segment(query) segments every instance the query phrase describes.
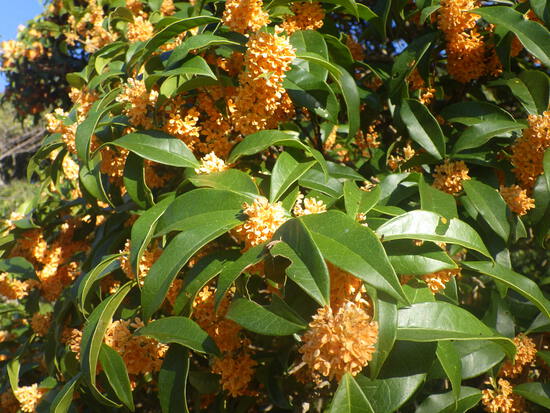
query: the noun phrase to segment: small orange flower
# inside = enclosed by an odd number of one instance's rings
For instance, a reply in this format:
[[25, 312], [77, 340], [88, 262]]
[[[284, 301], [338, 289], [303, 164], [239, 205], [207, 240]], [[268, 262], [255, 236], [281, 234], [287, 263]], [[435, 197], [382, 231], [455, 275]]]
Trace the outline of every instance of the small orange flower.
[[468, 173], [469, 171], [465, 163], [461, 161], [452, 162], [446, 159], [443, 165], [439, 165], [435, 167], [433, 187], [448, 193], [453, 194], [462, 191], [462, 182], [465, 180], [471, 179]]
[[243, 213], [247, 216], [247, 220], [236, 231], [241, 234], [245, 241], [246, 245], [246, 249], [253, 247], [271, 239], [276, 230], [288, 219], [287, 214], [280, 202], [271, 205], [265, 197], [257, 197], [251, 205], [247, 203], [243, 203]]
[[227, 355], [221, 358], [216, 358], [213, 363], [212, 367], [212, 371], [217, 374], [221, 375], [220, 381], [223, 389], [227, 391], [232, 397], [237, 397], [250, 394], [249, 386], [255, 372], [255, 368], [257, 365], [256, 361], [252, 359], [249, 353], [244, 350], [237, 355]]
[[43, 337], [47, 335], [50, 329], [51, 324], [52, 320], [52, 312], [44, 314], [36, 313], [32, 316], [31, 323], [31, 327], [34, 332], [37, 336]]
[[293, 213], [296, 217], [301, 216], [321, 213], [326, 212], [327, 208], [325, 203], [321, 200], [317, 200], [317, 199], [313, 197], [309, 197], [305, 198], [303, 194], [299, 194], [293, 209]]
[[504, 377], [511, 378], [519, 376], [523, 371], [524, 367], [528, 366], [534, 361], [537, 351], [536, 345], [532, 339], [523, 334], [520, 334], [514, 338], [514, 343], [516, 347], [516, 354], [513, 361], [507, 360], [502, 367], [499, 374]]
[[222, 20], [224, 24], [232, 30], [244, 34], [251, 32], [255, 32], [270, 22], [268, 13], [264, 12], [262, 8], [263, 3], [262, 0], [226, 0], [225, 7]]
[[221, 172], [229, 168], [222, 159], [218, 158], [214, 152], [212, 152], [201, 158], [199, 168], [196, 168], [195, 171], [198, 174], [208, 174], [216, 172]]
[[514, 394], [512, 386], [507, 380], [501, 379], [498, 380], [498, 387], [492, 379], [485, 382], [493, 387], [493, 389], [488, 388], [482, 391], [482, 403], [486, 412], [493, 413], [524, 413], [526, 410], [525, 401], [521, 396]]
[[508, 205], [511, 211], [519, 215], [524, 215], [531, 209], [535, 207], [535, 200], [527, 196], [527, 190], [523, 189], [517, 185], [513, 185], [509, 187], [501, 186], [500, 189], [500, 193]]

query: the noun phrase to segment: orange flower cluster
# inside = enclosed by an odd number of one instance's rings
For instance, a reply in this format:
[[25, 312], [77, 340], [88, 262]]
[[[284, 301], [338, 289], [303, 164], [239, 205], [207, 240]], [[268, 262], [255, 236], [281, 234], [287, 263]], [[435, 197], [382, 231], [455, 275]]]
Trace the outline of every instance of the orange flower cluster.
[[535, 207], [535, 200], [527, 196], [527, 190], [523, 189], [518, 185], [513, 185], [509, 187], [500, 186], [500, 193], [503, 198], [509, 207], [511, 211], [519, 215], [524, 215], [531, 209]]
[[263, 129], [276, 128], [280, 121], [291, 118], [294, 113], [294, 107], [282, 84], [286, 73], [290, 68], [290, 64], [295, 58], [295, 51], [290, 44], [287, 37], [271, 34], [264, 32], [260, 32], [251, 36], [248, 42], [244, 61], [246, 69], [239, 76], [239, 83], [234, 102], [235, 106], [233, 116], [235, 130], [244, 135], [250, 134]]
[[387, 162], [389, 168], [393, 171], [397, 170], [401, 165], [405, 163], [409, 160], [416, 154], [415, 150], [411, 146], [408, 142], [402, 149], [402, 155], [400, 150], [398, 150], [396, 155], [390, 155]]
[[56, 240], [49, 245], [43, 237], [42, 232], [36, 229], [26, 231], [18, 241], [16, 245], [11, 252], [11, 256], [20, 256], [24, 257], [34, 265], [39, 279], [44, 298], [49, 301], [55, 300], [60, 294], [66, 285], [70, 285], [78, 275], [78, 264], [71, 260], [74, 254], [80, 251], [84, 251], [89, 247], [86, 241], [76, 241], [73, 239], [74, 233], [77, 228], [77, 224], [75, 220], [71, 220], [61, 225], [59, 235]]
[[512, 153], [511, 160], [513, 167], [513, 171], [521, 186], [528, 190], [532, 189], [538, 176], [544, 172], [543, 167], [543, 159], [545, 150], [550, 148], [550, 111], [546, 111], [541, 115], [530, 115], [528, 118], [529, 128], [525, 129], [522, 137], [518, 139], [512, 147]]
[[369, 125], [366, 132], [359, 130], [355, 138], [355, 142], [360, 151], [362, 156], [370, 156], [369, 149], [372, 149], [380, 147], [381, 143], [378, 139], [379, 139], [379, 134], [376, 129], [380, 122], [376, 121]]
[[346, 38], [346, 45], [350, 51], [351, 54], [354, 60], [359, 61], [364, 61], [366, 57], [365, 52], [362, 45], [355, 41], [352, 37], [348, 35]]
[[196, 108], [192, 107], [188, 109], [184, 108], [182, 100], [178, 98], [168, 104], [163, 108], [166, 118], [164, 125], [164, 131], [178, 138], [184, 142], [191, 150], [195, 150], [195, 146], [198, 144], [201, 129], [198, 125], [200, 113]]
[[30, 386], [24, 386], [20, 387], [13, 392], [20, 405], [21, 411], [27, 413], [32, 413], [36, 411], [36, 408], [40, 402], [46, 391], [45, 389], [40, 389], [36, 383]]
[[158, 97], [158, 92], [154, 90], [147, 91], [144, 80], [143, 79], [129, 78], [123, 88], [122, 92], [117, 96], [116, 100], [126, 104], [123, 113], [128, 117], [131, 124], [137, 127], [141, 126], [146, 129], [150, 129], [154, 126], [151, 117], [150, 119], [149, 112], [155, 107]]
[[255, 32], [266, 25], [270, 22], [268, 13], [262, 10], [263, 0], [227, 0], [222, 20], [224, 24], [232, 30], [244, 34], [251, 32]]
[[69, 96], [73, 104], [77, 106], [77, 111], [79, 122], [83, 121], [86, 117], [94, 102], [97, 101], [98, 97], [97, 93], [93, 91], [90, 91], [86, 88], [79, 89], [72, 87], [69, 93]]
[[426, 283], [428, 287], [431, 291], [434, 294], [446, 288], [446, 284], [454, 277], [460, 273], [460, 269], [446, 269], [434, 273], [428, 274], [421, 276], [422, 280]]
[[510, 378], [514, 378], [520, 375], [523, 371], [524, 367], [529, 366], [534, 361], [537, 351], [536, 345], [532, 339], [523, 334], [520, 334], [514, 338], [514, 343], [516, 347], [516, 354], [513, 361], [507, 360], [503, 365], [499, 373], [500, 376]]
[[32, 316], [30, 324], [32, 329], [37, 336], [41, 337], [45, 337], [49, 332], [52, 320], [52, 313], [50, 312], [45, 314], [36, 313]]
[[220, 380], [223, 389], [227, 391], [232, 397], [237, 397], [247, 395], [252, 395], [252, 392], [248, 389], [254, 375], [257, 364], [248, 352], [240, 352], [242, 353], [231, 356], [225, 356], [221, 358], [216, 358], [212, 365], [212, 371], [221, 376]]
[[133, 21], [128, 24], [127, 31], [127, 38], [130, 43], [141, 42], [147, 41], [152, 37], [154, 32], [154, 28], [151, 22], [144, 16], [141, 15], [134, 17]]
[[173, 0], [163, 0], [161, 5], [160, 10], [163, 15], [168, 16], [173, 15], [175, 12], [175, 6], [173, 2]]
[[66, 178], [70, 181], [77, 181], [79, 178], [79, 164], [72, 159], [70, 155], [67, 155], [63, 158], [62, 165], [63, 172]]
[[15, 64], [18, 59], [23, 57], [31, 61], [35, 60], [39, 57], [43, 55], [45, 50], [43, 45], [37, 41], [32, 43], [30, 47], [21, 41], [13, 40], [9, 40], [0, 42], [0, 56], [2, 60], [2, 66], [5, 68], [9, 68], [15, 65]]
[[57, 133], [61, 134], [63, 142], [64, 142], [67, 148], [71, 153], [76, 154], [75, 137], [76, 131], [78, 124], [74, 123], [70, 125], [65, 125], [64, 122], [68, 115], [68, 113], [64, 112], [62, 108], [58, 108], [52, 113], [45, 115], [46, 123], [46, 129], [50, 134]]
[[412, 90], [419, 90], [421, 94], [419, 99], [421, 103], [425, 104], [429, 104], [433, 98], [436, 91], [435, 88], [427, 87], [424, 80], [421, 76], [417, 69], [413, 70], [408, 78], [408, 81]]
[[143, 13], [143, 5], [142, 0], [126, 0], [126, 7], [135, 15], [139, 15]]
[[218, 158], [214, 152], [211, 152], [200, 159], [200, 164], [199, 168], [196, 168], [195, 171], [198, 174], [208, 174], [217, 172], [221, 172], [229, 168], [222, 159]]
[[336, 310], [343, 306], [346, 302], [350, 301], [363, 304], [366, 311], [370, 309], [370, 305], [362, 280], [343, 270], [327, 261], [327, 265], [330, 276], [330, 304], [332, 309]]
[[250, 344], [248, 339], [241, 337], [241, 327], [234, 322], [225, 318], [229, 304], [229, 299], [225, 297], [216, 313], [215, 306], [215, 288], [206, 285], [197, 295], [193, 303], [193, 312], [192, 316], [199, 326], [205, 330], [223, 353], [222, 357], [214, 360], [212, 367], [213, 372], [221, 375], [222, 388], [234, 397], [250, 394], [249, 386], [253, 376], [256, 363], [252, 358], [248, 348]]
[[25, 298], [29, 293], [29, 291], [37, 285], [37, 282], [33, 280], [27, 280], [21, 281], [17, 279], [11, 277], [6, 273], [0, 273], [0, 295], [10, 300], [21, 299]]
[[310, 329], [303, 336], [303, 344], [299, 351], [302, 355], [303, 360], [311, 370], [316, 381], [320, 381], [321, 377], [340, 380], [345, 373], [356, 375], [365, 367], [372, 358], [378, 337], [378, 325], [371, 318], [360, 303], [348, 301], [336, 310], [328, 306], [320, 308], [309, 325]]
[[319, 2], [295, 2], [297, 3], [292, 3], [291, 8], [293, 15], [284, 16], [284, 20], [281, 26], [289, 36], [299, 30], [316, 30], [322, 28], [324, 23], [325, 12], [322, 6]]
[[[163, 251], [162, 249], [155, 244], [151, 244], [144, 252], [138, 265], [138, 280], [140, 285], [143, 286], [145, 278], [154, 262], [159, 258]], [[130, 239], [126, 240], [124, 249], [119, 252], [123, 254], [120, 259], [121, 268], [129, 279], [137, 279], [131, 267], [131, 264], [129, 259], [130, 251]]]
[[463, 190], [462, 181], [472, 179], [468, 174], [469, 170], [463, 161], [459, 161], [453, 162], [446, 159], [443, 165], [437, 165], [433, 175], [434, 179], [433, 186], [438, 189], [453, 195]]
[[80, 351], [82, 336], [82, 331], [78, 329], [74, 328], [67, 328], [63, 330], [61, 342], [67, 345], [70, 351], [74, 353], [77, 360], [80, 360]]
[[91, 53], [95, 52], [104, 46], [115, 41], [117, 37], [116, 33], [110, 31], [104, 28], [103, 24], [105, 17], [103, 7], [97, 4], [97, 0], [88, 0], [88, 6], [84, 15], [77, 22], [74, 15], [71, 14], [67, 20], [72, 29], [64, 35], [68, 44], [74, 46], [77, 41], [83, 43], [85, 52]]
[[299, 194], [293, 209], [293, 213], [296, 217], [301, 216], [326, 212], [327, 208], [325, 203], [321, 200], [317, 200], [313, 197], [309, 197], [305, 198], [303, 194]]
[[257, 197], [251, 205], [247, 203], [243, 203], [243, 213], [248, 216], [246, 222], [235, 230], [240, 233], [246, 244], [245, 249], [248, 249], [271, 239], [276, 230], [288, 219], [287, 213], [282, 206], [280, 202], [271, 205], [265, 197]]
[[134, 336], [130, 329], [134, 330], [144, 326], [142, 320], [136, 317], [134, 321], [126, 320], [118, 320], [111, 323], [105, 333], [104, 342], [119, 353], [123, 358], [129, 374], [135, 375], [155, 372], [159, 371], [168, 346], [162, 344], [152, 338], [141, 336]]
[[123, 181], [125, 163], [129, 154], [128, 150], [121, 148], [117, 148], [109, 146], [106, 146], [101, 149], [101, 156], [102, 158], [100, 166], [100, 171], [108, 176], [110, 181], [117, 186], [121, 186]]
[[523, 413], [526, 411], [525, 400], [520, 396], [513, 393], [512, 385], [507, 380], [499, 379], [497, 386], [493, 379], [485, 383], [490, 384], [493, 388], [484, 389], [482, 392], [482, 403], [486, 412], [493, 413]]
[[468, 12], [479, 6], [479, 0], [442, 0], [438, 18], [438, 28], [444, 32], [447, 44], [447, 68], [450, 75], [457, 80], [463, 83], [469, 82], [487, 74], [498, 74], [501, 70], [499, 61], [494, 50], [489, 50], [476, 27], [478, 16]]

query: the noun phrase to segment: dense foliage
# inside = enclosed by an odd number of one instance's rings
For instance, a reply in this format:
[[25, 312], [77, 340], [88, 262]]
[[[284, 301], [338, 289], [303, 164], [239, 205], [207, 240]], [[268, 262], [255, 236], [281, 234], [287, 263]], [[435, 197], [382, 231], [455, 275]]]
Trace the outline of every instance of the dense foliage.
[[[545, 247], [550, 228], [550, 46], [550, 12], [544, 0], [528, 2], [457, 0], [299, 2], [248, 0], [173, 2], [169, 0], [63, 0], [47, 6], [60, 18], [52, 41], [70, 45], [88, 64], [79, 72], [68, 74], [70, 111], [60, 107], [46, 117], [49, 135], [29, 164], [28, 175], [40, 181], [40, 190], [6, 221], [0, 240], [0, 323], [1, 409], [7, 412], [133, 411], [146, 412], [448, 412], [481, 411], [506, 413], [549, 410], [550, 309], [547, 273], [525, 266], [529, 273], [516, 273], [510, 260], [520, 241]], [[26, 75], [20, 63], [32, 60], [24, 39], [9, 52], [4, 45], [3, 63]]]

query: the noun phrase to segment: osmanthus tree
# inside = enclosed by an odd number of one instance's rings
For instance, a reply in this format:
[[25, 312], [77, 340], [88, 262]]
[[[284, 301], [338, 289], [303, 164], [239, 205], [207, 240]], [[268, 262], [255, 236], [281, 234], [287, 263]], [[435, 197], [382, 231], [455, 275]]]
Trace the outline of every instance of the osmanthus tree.
[[469, 0], [356, 2], [352, 0], [305, 2], [245, 0], [178, 2], [167, 0], [64, 1], [59, 4], [70, 13], [64, 35], [90, 55], [84, 70], [68, 75], [74, 107], [67, 113], [62, 108], [47, 116], [50, 135], [29, 164], [29, 174], [42, 182], [36, 196], [8, 219], [0, 242], [1, 348], [0, 405], [5, 412], [137, 411], [142, 412], [461, 412], [542, 412], [550, 409], [548, 375], [550, 318], [547, 279], [514, 272], [508, 249], [527, 236], [544, 246], [550, 227], [550, 85], [549, 10], [546, 2], [480, 2]]

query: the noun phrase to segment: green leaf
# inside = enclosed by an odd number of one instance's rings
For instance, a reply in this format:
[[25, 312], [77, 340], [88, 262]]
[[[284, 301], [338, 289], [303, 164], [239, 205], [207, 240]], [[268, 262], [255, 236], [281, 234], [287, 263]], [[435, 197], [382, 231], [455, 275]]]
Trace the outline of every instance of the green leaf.
[[463, 186], [466, 193], [472, 204], [494, 231], [498, 235], [507, 243], [510, 235], [510, 224], [507, 217], [507, 204], [497, 190], [488, 185], [476, 180], [464, 180]]
[[550, 67], [550, 44], [547, 42], [550, 37], [550, 32], [541, 24], [525, 19], [521, 13], [508, 6], [493, 6], [480, 8], [470, 11], [479, 15], [489, 22], [497, 26], [501, 26], [515, 34], [528, 51], [539, 59], [545, 66]]
[[305, 150], [318, 162], [325, 172], [325, 175], [328, 175], [328, 168], [324, 159], [321, 153], [314, 149], [309, 147], [300, 141], [297, 134], [291, 131], [265, 130], [246, 136], [244, 140], [238, 143], [233, 149], [228, 159], [228, 163], [233, 163], [242, 156], [254, 155], [263, 151], [273, 145], [281, 145]]
[[218, 308], [226, 294], [235, 281], [247, 268], [260, 262], [265, 257], [265, 244], [261, 244], [251, 248], [241, 255], [234, 261], [225, 264], [222, 269], [218, 281], [215, 298], [215, 307]]
[[166, 77], [181, 76], [185, 79], [190, 79], [194, 76], [199, 76], [217, 80], [217, 78], [206, 61], [200, 56], [196, 56], [183, 63], [175, 69], [162, 71], [158, 71], [148, 76], [145, 81], [146, 86], [149, 88], [153, 87], [159, 79]]
[[547, 25], [550, 21], [550, 6], [546, 0], [530, 0], [529, 2], [533, 11], [535, 12], [538, 17], [544, 21]]
[[550, 384], [546, 383], [534, 382], [530, 382], [526, 383], [522, 383], [517, 385], [513, 387], [513, 392], [521, 396], [530, 401], [548, 409], [550, 409]]
[[201, 26], [206, 24], [217, 23], [221, 20], [212, 16], [195, 16], [192, 17], [181, 19], [173, 17], [165, 19], [167, 23], [163, 28], [144, 44], [143, 49], [143, 53], [134, 54], [129, 64], [130, 67], [134, 65], [140, 57], [142, 62], [147, 59], [151, 54], [164, 44], [184, 32], [195, 27]]
[[458, 215], [455, 198], [451, 195], [445, 192], [439, 190], [431, 185], [428, 185], [422, 176], [419, 181], [419, 190], [421, 201], [421, 209], [424, 210], [433, 212], [445, 217], [446, 219], [458, 218]]
[[162, 411], [162, 413], [188, 413], [186, 390], [189, 370], [190, 359], [189, 352], [184, 347], [177, 344], [172, 344], [166, 354], [161, 368], [159, 372], [158, 385], [158, 395]]
[[323, 0], [323, 3], [324, 2], [337, 5], [344, 7], [347, 11], [356, 17], [358, 17], [358, 5], [356, 1], [354, 0]]
[[220, 222], [234, 222], [236, 226], [240, 221], [237, 219], [241, 212], [243, 203], [252, 201], [247, 195], [225, 190], [206, 188], [200, 188], [185, 193], [177, 197], [169, 206], [159, 219], [156, 230], [156, 236], [167, 234], [172, 231], [183, 230], [188, 230], [192, 227], [196, 226], [198, 220], [207, 222], [215, 220], [220, 220]]
[[106, 375], [109, 384], [112, 388], [115, 394], [123, 403], [127, 407], [132, 411], [135, 410], [130, 382], [124, 361], [117, 351], [103, 343], [99, 354], [99, 358], [102, 368]]
[[327, 412], [331, 413], [375, 413], [375, 412], [369, 401], [351, 374], [346, 373], [342, 378], [332, 400], [330, 408]]
[[360, 100], [357, 86], [353, 77], [342, 67], [329, 62], [321, 56], [314, 53], [305, 52], [303, 53], [297, 54], [296, 58], [312, 62], [317, 64], [327, 69], [333, 79], [338, 85], [346, 102], [349, 128], [348, 133], [349, 137], [355, 137], [360, 125]]
[[205, 213], [191, 216], [186, 220], [178, 222], [184, 226], [182, 231], [171, 240], [159, 258], [152, 266], [145, 280], [142, 292], [142, 305], [144, 318], [148, 320], [162, 304], [171, 285], [179, 272], [191, 257], [209, 242], [242, 223], [233, 214]]
[[279, 200], [282, 195], [316, 163], [316, 161], [303, 162], [299, 162], [287, 152], [283, 152], [279, 156], [272, 170], [270, 192], [270, 202], [275, 202]]
[[457, 103], [447, 106], [441, 111], [441, 115], [449, 122], [456, 123], [454, 122], [461, 123], [468, 126], [489, 121], [515, 121], [512, 115], [500, 107], [490, 103], [481, 101], [467, 101]]
[[405, 50], [395, 58], [390, 79], [388, 83], [389, 91], [390, 96], [395, 97], [401, 91], [403, 87], [407, 88], [407, 78], [411, 72], [415, 69], [418, 63], [422, 58], [431, 46], [435, 38], [434, 33], [429, 33], [419, 37], [410, 42]]
[[415, 413], [462, 413], [467, 411], [476, 406], [481, 399], [482, 394], [480, 390], [472, 387], [463, 386], [459, 388], [460, 394], [457, 400], [451, 392], [440, 394], [432, 394], [421, 403], [416, 410]]
[[87, 314], [88, 312], [85, 307], [88, 300], [88, 296], [92, 288], [98, 280], [111, 273], [120, 267], [120, 263], [119, 259], [122, 254], [113, 254], [103, 258], [101, 262], [90, 271], [80, 277], [78, 281], [78, 293], [77, 293], [79, 309], [83, 314]]
[[223, 37], [206, 32], [195, 35], [185, 39], [183, 43], [175, 48], [170, 55], [166, 63], [166, 68], [172, 68], [182, 60], [186, 58], [191, 50], [197, 50], [210, 47], [223, 45], [228, 46], [240, 46], [240, 43], [229, 40]]
[[150, 241], [156, 228], [158, 221], [166, 210], [174, 200], [174, 193], [168, 195], [141, 215], [132, 226], [131, 232], [130, 253], [130, 262], [134, 273], [138, 274], [138, 264]]
[[393, 267], [398, 274], [419, 276], [436, 272], [447, 269], [453, 269], [458, 268], [454, 261], [447, 255], [447, 253], [438, 246], [432, 243], [424, 243], [418, 246], [409, 240], [397, 240], [388, 242], [384, 245], [390, 261]]
[[273, 313], [267, 309], [252, 301], [246, 299], [238, 298], [233, 300], [229, 307], [226, 318], [234, 321], [245, 329], [255, 333], [270, 336], [285, 336], [302, 332], [307, 326], [292, 322]]
[[396, 411], [411, 398], [427, 376], [435, 357], [435, 343], [417, 343], [397, 340], [380, 374], [380, 378], [373, 380], [360, 375], [355, 377], [364, 393], [371, 402], [376, 413], [387, 413]]
[[126, 160], [123, 179], [124, 185], [130, 198], [141, 208], [147, 208], [147, 204], [152, 203], [152, 194], [145, 181], [145, 176], [144, 163], [142, 158], [133, 153], [130, 153]]
[[355, 220], [359, 213], [363, 213], [365, 214], [373, 208], [377, 203], [380, 197], [381, 188], [377, 186], [370, 191], [363, 191], [353, 182], [348, 180], [344, 182], [344, 199], [346, 211], [349, 217]]
[[202, 328], [195, 322], [187, 317], [171, 316], [158, 319], [137, 330], [135, 334], [139, 336], [144, 336], [151, 337], [164, 344], [168, 344], [175, 343], [183, 346], [200, 353], [207, 353], [219, 355], [219, 350], [214, 342]]
[[125, 148], [146, 159], [170, 166], [198, 168], [199, 164], [193, 154], [181, 140], [173, 137], [172, 136], [160, 131], [151, 130], [151, 131], [136, 132], [125, 135], [114, 141], [110, 142], [110, 144]]
[[115, 312], [132, 287], [132, 282], [128, 282], [117, 290], [117, 292], [104, 300], [95, 308], [86, 322], [83, 329], [80, 355], [83, 377], [92, 393], [97, 400], [106, 405], [116, 407], [121, 405], [110, 400], [99, 391], [96, 386], [97, 364], [104, 336]]
[[201, 174], [194, 176], [188, 178], [196, 187], [208, 187], [241, 193], [257, 195], [259, 193], [256, 185], [252, 179], [248, 174], [236, 169], [229, 169], [224, 171], [205, 174]]
[[[328, 48], [323, 35], [313, 30], [305, 30], [307, 31], [298, 30], [289, 37], [290, 44], [295, 48], [297, 53], [309, 52], [317, 54], [328, 60], [329, 58]], [[302, 69], [315, 77], [323, 81], [327, 80], [328, 70], [321, 66], [313, 64], [310, 65], [307, 61], [303, 61], [297, 64]]]
[[371, 230], [361, 225], [341, 212], [337, 211], [330, 211], [322, 214], [314, 214], [300, 218], [312, 236], [314, 241], [324, 258], [335, 265], [361, 279], [367, 283], [397, 299], [407, 301], [397, 277], [379, 240]]
[[512, 121], [502, 120], [495, 120], [476, 124], [469, 127], [462, 133], [453, 147], [453, 151], [456, 153], [469, 149], [479, 147], [483, 145], [495, 136], [501, 136], [506, 133], [524, 128], [524, 124]]
[[289, 259], [291, 263], [286, 270], [287, 275], [309, 295], [322, 306], [330, 305], [330, 280], [328, 270], [319, 249], [313, 240], [310, 233], [302, 221], [295, 219], [291, 219], [284, 224], [276, 231], [268, 248], [272, 256], [282, 255]]
[[461, 365], [462, 377], [464, 380], [476, 377], [488, 371], [503, 360], [505, 354], [499, 345], [488, 341], [478, 340], [472, 341], [462, 341], [454, 343], [457, 350], [461, 358]]
[[458, 400], [461, 390], [460, 385], [462, 380], [461, 365], [461, 360], [458, 352], [452, 342], [448, 341], [439, 341], [437, 346], [436, 355], [452, 386], [452, 393], [454, 396], [455, 400]]
[[398, 322], [397, 339], [422, 342], [445, 340], [491, 340], [502, 346], [509, 356], [513, 356], [515, 349], [513, 342], [508, 338], [496, 335], [493, 330], [488, 327], [467, 310], [446, 302], [436, 301], [438, 302], [426, 302], [414, 304], [398, 311]]
[[460, 245], [464, 247], [477, 251], [490, 258], [491, 256], [484, 244], [481, 238], [473, 228], [464, 222], [453, 218], [450, 221], [434, 213], [426, 211], [416, 210], [404, 214], [388, 221], [377, 229], [377, 233], [386, 241], [401, 239], [417, 239], [426, 241], [443, 242]]
[[34, 266], [28, 261], [22, 257], [14, 257], [8, 258], [0, 259], [0, 272], [4, 272], [16, 275], [20, 278], [25, 279], [33, 279], [38, 280], [35, 271]]
[[399, 114], [409, 133], [410, 138], [420, 145], [429, 154], [438, 159], [442, 159], [445, 155], [445, 140], [440, 125], [425, 105], [414, 99], [403, 99], [399, 108]]
[[73, 400], [73, 396], [75, 388], [76, 387], [81, 376], [81, 373], [79, 372], [66, 383], [64, 385], [58, 393], [52, 402], [49, 412], [52, 413], [68, 413]]
[[546, 298], [535, 282], [524, 276], [523, 276], [500, 264], [483, 261], [467, 261], [460, 264], [465, 268], [468, 268], [486, 275], [504, 284], [529, 300], [543, 313], [550, 318], [550, 303]]
[[373, 378], [377, 377], [383, 365], [390, 353], [395, 343], [397, 327], [397, 304], [394, 298], [389, 297], [383, 293], [377, 293], [374, 309], [375, 312], [374, 317], [378, 324], [378, 339], [376, 345], [376, 350], [369, 364], [370, 377]]
[[97, 156], [90, 160], [89, 165], [81, 163], [79, 173], [80, 182], [86, 191], [98, 200], [109, 203], [112, 207], [112, 202], [107, 196], [104, 189], [100, 169], [101, 159]]

